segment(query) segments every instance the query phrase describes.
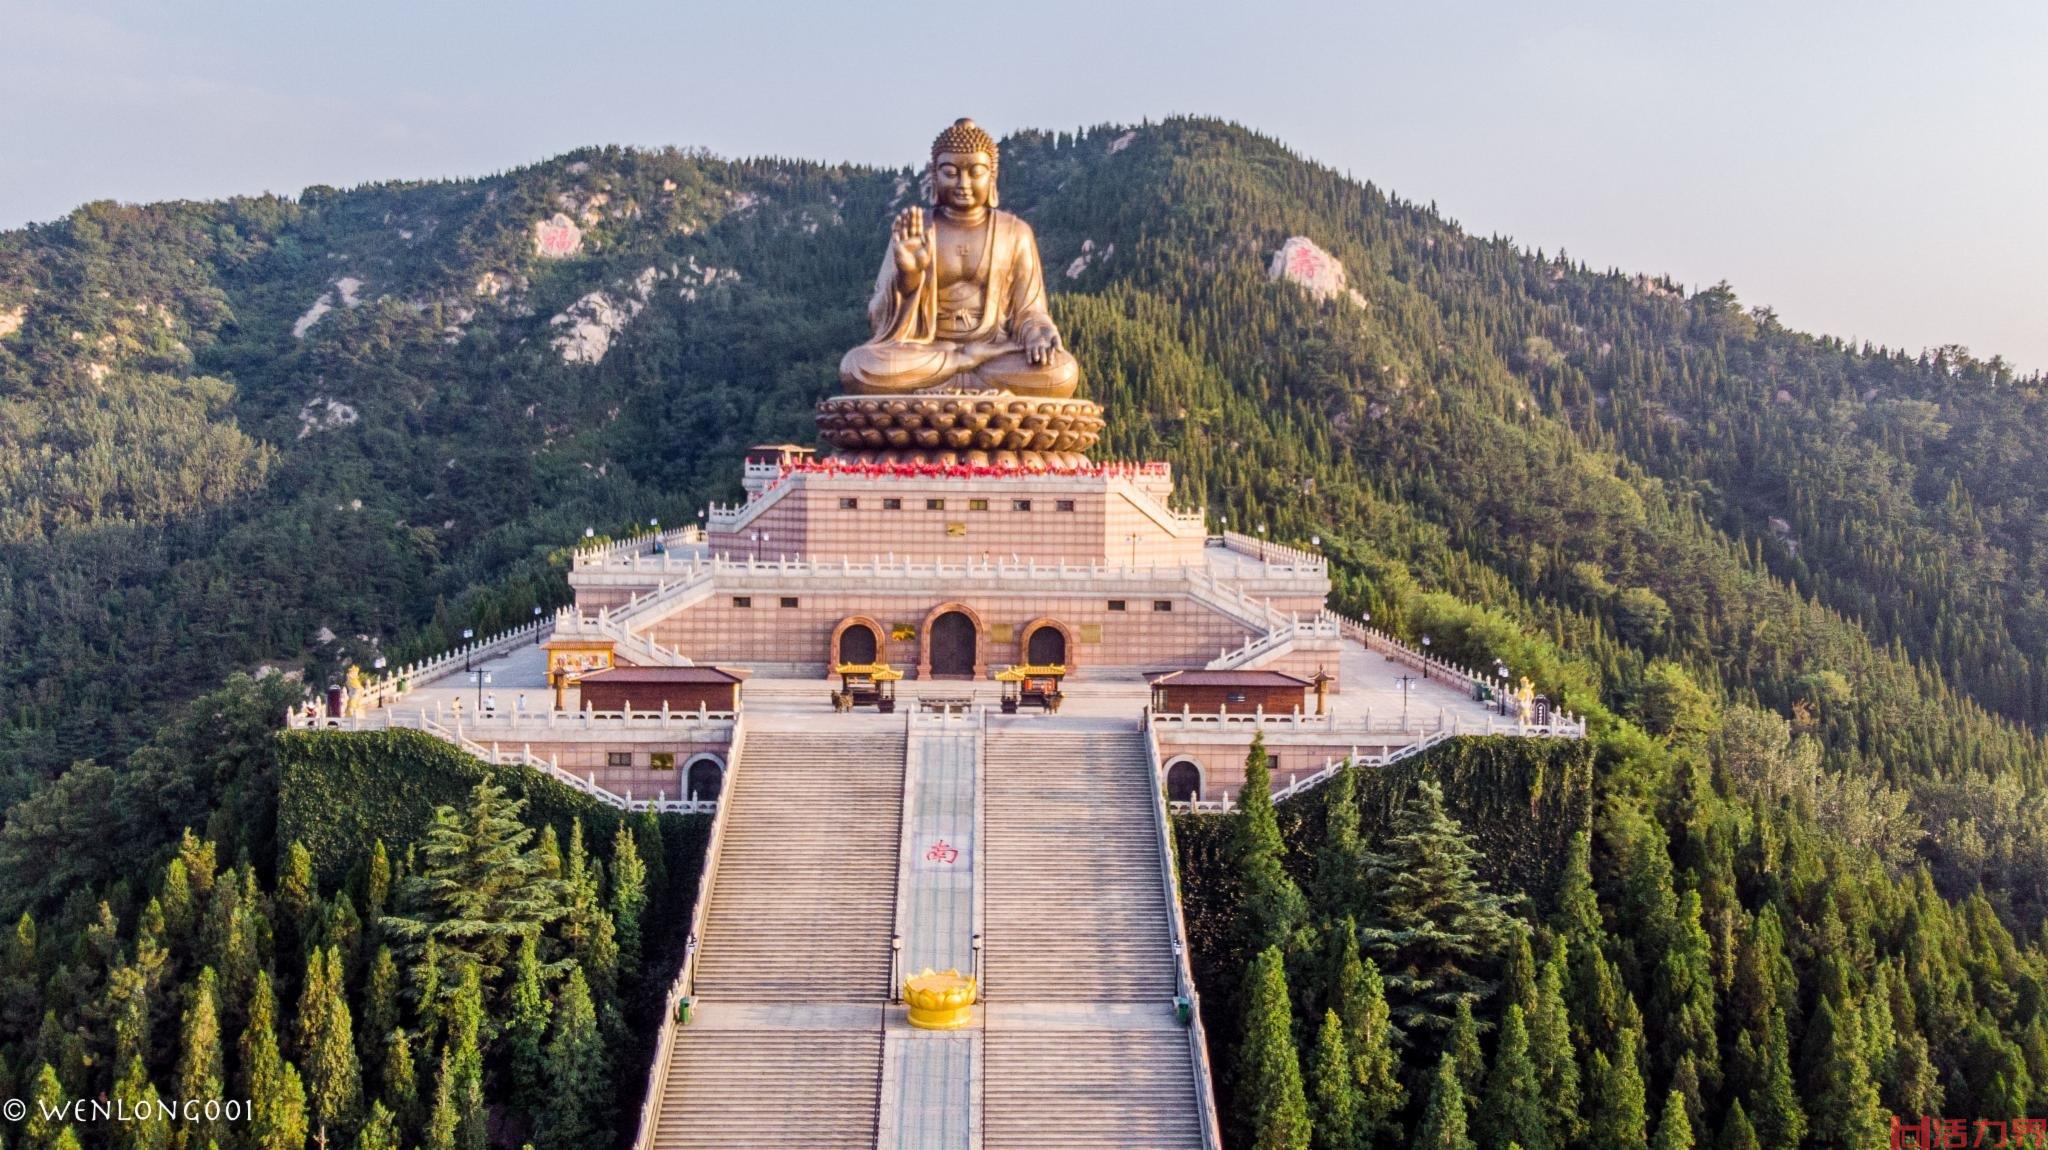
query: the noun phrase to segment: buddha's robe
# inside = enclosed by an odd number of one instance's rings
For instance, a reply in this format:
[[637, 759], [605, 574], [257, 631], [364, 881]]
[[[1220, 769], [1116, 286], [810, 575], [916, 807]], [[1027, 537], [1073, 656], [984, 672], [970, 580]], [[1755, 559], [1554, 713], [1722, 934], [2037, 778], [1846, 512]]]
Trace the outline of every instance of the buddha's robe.
[[[841, 382], [854, 394], [898, 394], [932, 388], [996, 388], [1025, 395], [1069, 396], [1079, 379], [1078, 363], [1064, 348], [1052, 348], [1043, 364], [1031, 364], [1022, 349], [1030, 339], [1058, 334], [1048, 311], [1041, 263], [1032, 229], [1017, 216], [991, 208], [984, 231], [986, 246], [980, 265], [983, 282], [939, 285], [940, 261], [935, 250], [913, 291], [899, 291], [894, 251], [886, 251], [868, 309], [874, 339], [847, 352], [840, 365]], [[925, 243], [929, 249], [936, 234], [935, 222], [926, 226]]]

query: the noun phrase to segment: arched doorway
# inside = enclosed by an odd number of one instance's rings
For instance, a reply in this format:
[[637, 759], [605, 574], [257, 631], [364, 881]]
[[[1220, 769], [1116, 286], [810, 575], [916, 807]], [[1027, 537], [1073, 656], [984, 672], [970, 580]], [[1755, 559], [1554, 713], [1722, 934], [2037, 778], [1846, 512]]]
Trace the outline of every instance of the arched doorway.
[[1200, 767], [1194, 761], [1183, 759], [1173, 763], [1167, 768], [1166, 784], [1168, 801], [1192, 802], [1201, 799], [1202, 782]]
[[977, 656], [977, 629], [973, 620], [961, 610], [951, 610], [939, 615], [930, 627], [930, 667], [932, 676], [943, 678], [973, 678], [976, 670]]
[[685, 793], [687, 798], [694, 800], [717, 800], [722, 790], [723, 766], [714, 756], [700, 756], [689, 763], [686, 773]]
[[851, 622], [838, 635], [837, 663], [867, 664], [877, 662], [880, 645], [880, 637], [876, 630], [865, 622]]
[[1049, 625], [1042, 625], [1029, 633], [1026, 644], [1026, 659], [1028, 663], [1041, 666], [1050, 665], [1064, 665], [1068, 662], [1066, 637], [1059, 628]]

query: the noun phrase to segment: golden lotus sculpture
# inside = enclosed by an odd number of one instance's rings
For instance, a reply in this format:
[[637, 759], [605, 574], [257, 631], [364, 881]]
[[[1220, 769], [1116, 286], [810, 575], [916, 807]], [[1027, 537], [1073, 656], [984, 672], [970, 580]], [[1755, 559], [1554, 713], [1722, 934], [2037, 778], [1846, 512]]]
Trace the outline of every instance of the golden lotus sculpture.
[[1101, 406], [1083, 399], [1030, 397], [984, 391], [886, 397], [841, 396], [825, 399], [817, 407], [817, 423], [822, 437], [844, 455], [860, 462], [907, 460], [1033, 469], [1086, 466], [1084, 453], [1094, 446], [1104, 426]]
[[977, 980], [954, 969], [938, 973], [928, 968], [905, 980], [902, 996], [908, 1005], [908, 1022], [914, 1027], [931, 1030], [950, 1030], [967, 1026], [971, 1020], [971, 1009], [978, 996]]

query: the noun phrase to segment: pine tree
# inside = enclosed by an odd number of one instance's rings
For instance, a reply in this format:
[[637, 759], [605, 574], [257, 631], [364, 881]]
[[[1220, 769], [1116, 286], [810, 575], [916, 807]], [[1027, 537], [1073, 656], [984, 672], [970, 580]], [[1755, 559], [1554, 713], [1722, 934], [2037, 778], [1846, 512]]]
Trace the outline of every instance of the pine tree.
[[502, 1036], [506, 1051], [511, 1103], [528, 1113], [537, 1110], [543, 1101], [544, 1065], [544, 1045], [549, 1023], [551, 1007], [542, 982], [535, 937], [528, 935], [522, 942], [514, 969], [507, 1014]]
[[1484, 1083], [1486, 1065], [1478, 1026], [1469, 1001], [1460, 1001], [1456, 1006], [1445, 1050], [1451, 1057], [1459, 1077], [1460, 1086], [1468, 1101], [1476, 1102], [1480, 1098]]
[[1477, 854], [1460, 825], [1444, 811], [1441, 789], [1432, 781], [1423, 781], [1398, 814], [1381, 850], [1366, 853], [1366, 879], [1373, 915], [1370, 925], [1360, 930], [1360, 943], [1380, 964], [1395, 1016], [1407, 1030], [1448, 1028], [1460, 1002], [1468, 1005], [1492, 992], [1494, 984], [1481, 973], [1492, 957], [1501, 953], [1516, 926], [1501, 897], [1490, 892], [1476, 874]]
[[484, 1150], [487, 1140], [483, 1092], [483, 1046], [486, 1028], [479, 971], [475, 965], [465, 963], [445, 1021], [448, 1048], [452, 1053], [452, 1093], [458, 1116], [457, 1145], [465, 1150]]
[[620, 967], [628, 972], [637, 970], [641, 961], [643, 916], [648, 900], [647, 873], [632, 832], [622, 820], [614, 836], [608, 909], [615, 927]]
[[636, 846], [647, 871], [646, 885], [650, 901], [658, 904], [668, 890], [669, 877], [666, 862], [666, 849], [659, 815], [650, 807], [641, 810], [634, 818], [634, 831]]
[[130, 1058], [114, 1091], [114, 1096], [132, 1118], [120, 1124], [121, 1150], [168, 1150], [172, 1144], [172, 1134], [169, 1121], [158, 1112], [157, 1107], [161, 1097], [149, 1077], [140, 1055]]
[[1310, 1143], [1311, 1122], [1297, 1053], [1292, 1036], [1292, 1012], [1285, 976], [1283, 954], [1278, 946], [1267, 946], [1254, 961], [1247, 975], [1244, 1036], [1240, 1052], [1240, 1096], [1248, 1101], [1252, 1145], [1259, 1150], [1306, 1150]]
[[1741, 1100], [1737, 1099], [1732, 1104], [1726, 1121], [1723, 1126], [1717, 1150], [1762, 1150], [1757, 1132], [1751, 1124]]
[[248, 1125], [248, 1136], [257, 1150], [302, 1150], [308, 1134], [305, 1088], [298, 1070], [283, 1058], [275, 1031], [276, 1003], [267, 971], [258, 973], [251, 999], [249, 1020], [239, 1046], [245, 1097], [250, 1101], [252, 1112]]
[[1467, 1131], [1466, 1101], [1452, 1056], [1446, 1052], [1433, 1079], [1432, 1090], [1412, 1145], [1414, 1150], [1477, 1150]]
[[1359, 907], [1357, 884], [1363, 870], [1363, 847], [1360, 832], [1360, 816], [1355, 794], [1354, 768], [1347, 763], [1324, 787], [1325, 833], [1317, 858], [1316, 894], [1324, 913], [1339, 918], [1355, 915]]
[[1526, 1018], [1537, 1010], [1537, 974], [1528, 931], [1518, 925], [1511, 931], [1501, 989], [1504, 1003], [1522, 1006]]
[[1345, 1046], [1343, 1023], [1333, 1009], [1326, 1013], [1310, 1061], [1308, 1090], [1313, 1107], [1311, 1143], [1314, 1150], [1356, 1150], [1358, 1097], [1352, 1074], [1351, 1058]]
[[1640, 1041], [1634, 1031], [1624, 1031], [1612, 1059], [1604, 1052], [1594, 1052], [1589, 1099], [1593, 1112], [1589, 1124], [1588, 1143], [1606, 1150], [1646, 1150], [1648, 1144], [1645, 1087], [1640, 1073], [1637, 1049]]
[[358, 1020], [357, 1047], [373, 1061], [379, 1058], [386, 1037], [401, 1024], [400, 977], [395, 957], [388, 946], [379, 946], [370, 963], [362, 996], [362, 1011]]
[[1651, 1144], [1651, 1150], [1693, 1150], [1694, 1144], [1693, 1126], [1688, 1115], [1687, 1100], [1679, 1090], [1673, 1090], [1667, 1094], [1667, 1101], [1662, 1113], [1655, 1138]]
[[409, 1125], [418, 1105], [418, 1078], [411, 1040], [403, 1029], [395, 1027], [385, 1039], [382, 1072], [382, 1101], [403, 1125]]
[[375, 922], [388, 911], [393, 878], [390, 860], [383, 840], [379, 837], [373, 843], [364, 881], [364, 915], [370, 921]]
[[1530, 1057], [1528, 1033], [1521, 1005], [1510, 1002], [1505, 1011], [1477, 1125], [1483, 1142], [1489, 1146], [1517, 1142], [1526, 1150], [1553, 1150], [1534, 1064]]
[[346, 1001], [342, 964], [338, 950], [330, 948], [308, 954], [308, 968], [299, 1008], [298, 1035], [315, 1125], [334, 1137], [350, 1129], [359, 1111], [361, 1074], [350, 1011]]
[[574, 1150], [596, 1144], [604, 1134], [610, 1098], [609, 1066], [586, 980], [581, 970], [573, 968], [554, 1005], [554, 1028], [547, 1047], [545, 1062], [549, 1102], [540, 1115], [534, 1141], [539, 1150]]
[[68, 1105], [67, 1093], [55, 1069], [45, 1061], [38, 1071], [31, 1090], [27, 1108], [27, 1118], [23, 1124], [24, 1150], [59, 1150], [61, 1139], [72, 1128], [59, 1117]]
[[1250, 948], [1254, 953], [1275, 945], [1286, 951], [1295, 947], [1308, 918], [1307, 901], [1283, 865], [1284, 848], [1271, 798], [1270, 767], [1262, 732], [1255, 732], [1246, 767], [1246, 782], [1242, 792], [1238, 819], [1233, 821], [1234, 840], [1232, 854], [1243, 890], [1242, 901], [1250, 921]]
[[1560, 937], [1554, 941], [1538, 979], [1536, 1011], [1528, 1019], [1530, 1052], [1544, 1109], [1549, 1144], [1557, 1148], [1575, 1143], [1583, 1128], [1580, 1114], [1581, 1096], [1577, 1051], [1573, 1048], [1570, 1022], [1564, 991], [1570, 944]]
[[1701, 900], [1697, 891], [1688, 891], [1681, 899], [1670, 942], [1658, 963], [1651, 1006], [1663, 1032], [1663, 1065], [1673, 1071], [1688, 1057], [1693, 1060], [1702, 1089], [1689, 1093], [1688, 1108], [1698, 1111], [1704, 1094], [1718, 1089], [1719, 1069], [1714, 980], [1709, 939], [1701, 924]]
[[1353, 1062], [1353, 1078], [1358, 1100], [1358, 1124], [1362, 1145], [1370, 1145], [1382, 1135], [1398, 1133], [1396, 1117], [1404, 1103], [1404, 1089], [1399, 1080], [1400, 1062], [1394, 1043], [1397, 1037], [1384, 994], [1383, 984], [1376, 965], [1360, 957], [1354, 924], [1347, 918], [1337, 927], [1337, 967], [1331, 979], [1333, 1008], [1343, 1022], [1345, 1042]]
[[354, 1150], [401, 1150], [398, 1118], [380, 1102], [373, 1102], [354, 1145]]
[[1764, 1048], [1761, 1052], [1761, 1080], [1750, 1094], [1749, 1106], [1758, 1136], [1767, 1146], [1799, 1146], [1808, 1128], [1807, 1114], [1795, 1087], [1790, 1062], [1790, 1044], [1784, 1011], [1773, 1008], [1768, 1017]]
[[301, 842], [294, 840], [289, 846], [284, 864], [279, 870], [275, 900], [277, 909], [277, 942], [281, 953], [298, 953], [309, 939], [317, 897], [311, 853]]
[[411, 913], [388, 915], [381, 922], [409, 956], [424, 956], [429, 939], [436, 944], [444, 961], [476, 963], [486, 986], [498, 986], [505, 962], [521, 936], [561, 919], [566, 910], [563, 886], [542, 873], [542, 859], [524, 849], [534, 834], [520, 819], [526, 802], [510, 798], [488, 778], [475, 785], [467, 809], [438, 808], [424, 839], [420, 869], [401, 883], [401, 902]]
[[424, 1150], [457, 1150], [457, 1135], [460, 1118], [455, 1095], [456, 1075], [452, 1050], [443, 1048], [432, 1105], [428, 1117], [424, 1134]]
[[1888, 1135], [1889, 1125], [1863, 1055], [1858, 1015], [1854, 1008], [1837, 1009], [1835, 1003], [1823, 997], [1808, 1029], [1805, 1065], [1807, 1070], [1803, 1094], [1810, 1104], [1812, 1142], [1819, 1147], [1850, 1149], [1882, 1144]]
[[[182, 1019], [182, 1042], [176, 1084], [179, 1098], [222, 1098], [226, 1086], [224, 1059], [218, 1012], [217, 976], [209, 965], [203, 968], [188, 992], [188, 1003]], [[217, 1141], [223, 1136], [224, 1126], [218, 1121], [185, 1123], [179, 1130], [180, 1146], [204, 1148], [209, 1140]]]

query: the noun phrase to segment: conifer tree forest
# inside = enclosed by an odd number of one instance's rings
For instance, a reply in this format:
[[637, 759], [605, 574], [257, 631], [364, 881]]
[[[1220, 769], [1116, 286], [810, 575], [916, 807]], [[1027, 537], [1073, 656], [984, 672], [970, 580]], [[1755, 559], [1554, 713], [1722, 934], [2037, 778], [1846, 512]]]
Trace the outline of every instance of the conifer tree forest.
[[[1501, 659], [1593, 724], [1572, 802], [1559, 802], [1562, 769], [1483, 770], [1455, 743], [1383, 780], [1350, 776], [1276, 807], [1248, 788], [1242, 814], [1177, 819], [1191, 933], [1232, 1147], [1854, 1148], [1886, 1145], [1891, 1115], [2003, 1120], [2048, 1114], [2048, 382], [1958, 347], [1900, 350], [1795, 332], [1724, 284], [1700, 290], [1488, 236], [1229, 123], [1180, 119], [1005, 140], [1002, 199], [1038, 232], [1056, 316], [1110, 422], [1101, 456], [1170, 459], [1186, 499], [1284, 542], [1323, 541], [1342, 608], [1472, 666]], [[646, 989], [671, 969], [653, 913], [695, 878], [669, 874], [652, 825], [590, 841], [487, 780], [333, 873], [278, 825], [278, 717], [300, 693], [380, 654], [402, 662], [565, 603], [568, 548], [739, 497], [737, 458], [752, 443], [812, 439], [810, 404], [833, 390], [838, 354], [856, 342], [888, 215], [916, 186], [907, 171], [602, 147], [482, 179], [372, 185], [206, 203], [98, 204], [0, 237], [0, 653], [0, 1096], [247, 1096], [256, 1114], [231, 1128], [123, 1126], [122, 1147], [352, 1147], [600, 1146], [630, 1129], [644, 1063], [628, 1060]], [[1354, 293], [1323, 300], [1265, 275], [1272, 252], [1298, 234], [1342, 260]], [[593, 292], [623, 321], [595, 362], [565, 358], [558, 339]], [[38, 1123], [0, 1130], [5, 1147], [92, 1146], [105, 1132]], [[539, 255], [534, 225], [560, 214], [580, 235], [568, 256]]]

